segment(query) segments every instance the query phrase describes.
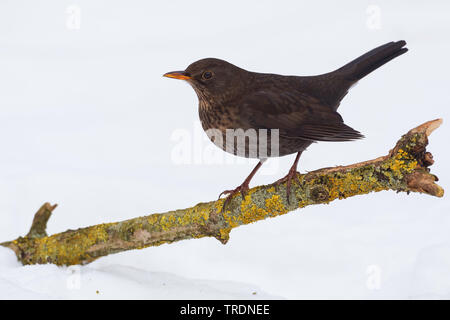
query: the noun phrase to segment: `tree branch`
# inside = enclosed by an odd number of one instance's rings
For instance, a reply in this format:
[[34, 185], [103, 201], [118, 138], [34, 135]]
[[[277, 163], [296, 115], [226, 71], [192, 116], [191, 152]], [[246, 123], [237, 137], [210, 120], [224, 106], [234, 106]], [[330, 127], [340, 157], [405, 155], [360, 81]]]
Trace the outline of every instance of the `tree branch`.
[[228, 241], [230, 232], [233, 228], [270, 217], [274, 217], [310, 205], [330, 202], [336, 199], [344, 199], [348, 197], [386, 190], [394, 190], [398, 192], [418, 192], [440, 197], [444, 195], [444, 190], [434, 182], [439, 179], [429, 172], [428, 167], [434, 163], [431, 153], [427, 152], [428, 137], [442, 122], [441, 118], [427, 122], [405, 134], [388, 154], [379, 158], [351, 165], [326, 168], [298, 175], [299, 180], [292, 185], [289, 205], [286, 198], [286, 184], [277, 187], [273, 185], [259, 186], [251, 189], [243, 200], [240, 195], [233, 198], [227, 205], [226, 210], [221, 210], [225, 199], [204, 203], [200, 203], [193, 207], [160, 214], [153, 214], [120, 222], [108, 223], [67, 231], [49, 236], [45, 232], [47, 222], [56, 206], [45, 203], [35, 215], [30, 231], [26, 236], [0, 244], [13, 250], [22, 264], [38, 264], [51, 263], [59, 265], [85, 264], [106, 255], [127, 250], [144, 248], [187, 239], [206, 237], [215, 237], [224, 244]]

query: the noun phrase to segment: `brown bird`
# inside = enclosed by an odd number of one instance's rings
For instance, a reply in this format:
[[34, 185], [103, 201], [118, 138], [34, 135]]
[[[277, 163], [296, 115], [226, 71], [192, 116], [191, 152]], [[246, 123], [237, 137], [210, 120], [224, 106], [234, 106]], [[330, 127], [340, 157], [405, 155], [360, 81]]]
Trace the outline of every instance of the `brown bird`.
[[318, 141], [348, 141], [363, 138], [361, 133], [344, 124], [343, 119], [336, 111], [342, 99], [356, 82], [389, 61], [406, 52], [405, 41], [389, 42], [370, 51], [338, 69], [329, 73], [313, 76], [288, 76], [251, 72], [238, 67], [225, 61], [213, 58], [202, 59], [191, 64], [186, 70], [166, 73], [166, 77], [186, 80], [196, 92], [199, 100], [199, 114], [202, 126], [212, 141], [224, 150], [239, 156], [261, 159], [258, 164], [240, 186], [232, 190], [226, 190], [221, 194], [229, 194], [227, 201], [240, 191], [243, 197], [248, 189], [250, 181], [267, 157], [281, 156], [297, 153], [295, 160], [288, 174], [276, 183], [286, 182], [287, 196], [288, 203], [292, 178], [297, 177], [297, 166], [301, 153], [312, 143]]

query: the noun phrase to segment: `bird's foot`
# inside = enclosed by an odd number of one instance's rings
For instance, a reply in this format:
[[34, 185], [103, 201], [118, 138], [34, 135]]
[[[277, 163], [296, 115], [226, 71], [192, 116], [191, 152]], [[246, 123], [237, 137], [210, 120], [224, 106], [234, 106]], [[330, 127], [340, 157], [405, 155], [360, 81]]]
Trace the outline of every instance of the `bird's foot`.
[[286, 182], [286, 195], [288, 204], [290, 204], [290, 193], [292, 181], [295, 177], [300, 185], [301, 182], [299, 176], [299, 172], [298, 172], [294, 169], [291, 168], [286, 176], [276, 181], [275, 184], [277, 187], [282, 183]]
[[225, 207], [233, 197], [239, 193], [240, 193], [243, 199], [244, 199], [246, 194], [249, 189], [249, 183], [246, 181], [244, 181], [241, 185], [236, 188], [232, 190], [226, 190], [222, 192], [219, 196], [219, 200], [222, 195], [228, 195], [225, 200], [224, 205], [223, 203], [223, 208], [225, 208]]

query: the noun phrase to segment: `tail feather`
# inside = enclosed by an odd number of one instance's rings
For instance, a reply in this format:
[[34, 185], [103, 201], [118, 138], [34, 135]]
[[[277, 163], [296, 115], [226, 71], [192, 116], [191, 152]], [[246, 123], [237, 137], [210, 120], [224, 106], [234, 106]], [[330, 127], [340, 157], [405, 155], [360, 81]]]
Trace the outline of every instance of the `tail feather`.
[[395, 42], [391, 42], [376, 48], [370, 51], [347, 64], [336, 71], [342, 74], [348, 81], [356, 82], [370, 73], [396, 57], [408, 51], [408, 49], [403, 47], [407, 44], [402, 40]]
[[302, 86], [313, 94], [319, 97], [335, 111], [338, 109], [341, 101], [355, 83], [367, 75], [398, 56], [408, 51], [405, 47], [406, 42], [402, 40], [395, 42], [390, 42], [376, 48], [368, 52], [348, 63], [342, 67], [332, 72], [312, 77], [315, 81], [311, 81], [311, 77], [303, 77], [303, 81]]
[[364, 138], [364, 136], [358, 131], [350, 127], [342, 122], [343, 123], [325, 124], [320, 124], [316, 123], [312, 124], [303, 124], [300, 130], [296, 132], [296, 136], [301, 137], [304, 139], [316, 141], [351, 141]]

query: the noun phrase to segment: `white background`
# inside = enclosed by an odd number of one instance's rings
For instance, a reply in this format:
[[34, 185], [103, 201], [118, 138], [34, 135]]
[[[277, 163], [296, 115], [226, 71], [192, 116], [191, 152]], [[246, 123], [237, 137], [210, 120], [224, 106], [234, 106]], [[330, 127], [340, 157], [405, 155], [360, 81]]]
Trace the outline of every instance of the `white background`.
[[[186, 83], [161, 77], [164, 72], [186, 68], [191, 62], [206, 57], [221, 58], [252, 71], [300, 75], [319, 74], [333, 70], [375, 47], [389, 41], [406, 39], [410, 51], [361, 80], [343, 101], [339, 110], [347, 124], [364, 133], [366, 140], [348, 143], [320, 143], [312, 145], [302, 156], [299, 167], [302, 172], [324, 167], [366, 160], [386, 154], [402, 134], [425, 121], [437, 118], [449, 119], [449, 1], [221, 1], [3, 1], [0, 9], [0, 241], [10, 240], [27, 233], [34, 213], [46, 201], [59, 204], [47, 227], [49, 233], [191, 206], [199, 202], [214, 200], [222, 190], [236, 187], [252, 169], [254, 162], [227, 164], [175, 164], [171, 153], [176, 143], [170, 138], [177, 129], [192, 133], [198, 119], [196, 94]], [[0, 249], [0, 297], [109, 298], [386, 298], [450, 298], [450, 204], [446, 197], [440, 199], [418, 194], [397, 194], [391, 191], [362, 196], [304, 209], [233, 230], [226, 246], [211, 238], [192, 240], [108, 256], [75, 271], [80, 274], [80, 286], [67, 285], [71, 270], [49, 266], [20, 267], [8, 249]], [[431, 171], [439, 176], [441, 185], [448, 190], [450, 178], [448, 142], [449, 124], [445, 124], [432, 134], [429, 149], [437, 160]], [[266, 165], [276, 169], [256, 176], [252, 185], [270, 183], [285, 175], [293, 160], [293, 155]], [[70, 23], [67, 8], [73, 4], [81, 9], [79, 30]]]

